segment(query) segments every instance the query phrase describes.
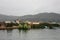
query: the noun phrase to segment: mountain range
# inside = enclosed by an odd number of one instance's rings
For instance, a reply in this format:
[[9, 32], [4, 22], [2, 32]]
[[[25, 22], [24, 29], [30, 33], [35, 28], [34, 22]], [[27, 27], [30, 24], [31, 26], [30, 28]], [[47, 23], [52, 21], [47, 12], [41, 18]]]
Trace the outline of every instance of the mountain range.
[[17, 19], [19, 17], [17, 16], [10, 16], [2, 14], [0, 14], [0, 22], [3, 21], [12, 21]]
[[46, 22], [51, 21], [56, 22], [60, 22], [60, 14], [56, 13], [50, 13], [47, 12], [43, 13], [39, 13], [34, 15], [30, 15], [18, 16], [9, 16], [1, 14], [0, 15], [0, 21], [5, 21], [9, 20], [12, 21], [18, 19], [22, 20], [23, 21], [27, 21], [25, 20], [30, 21], [45, 21]]
[[40, 13], [33, 15], [27, 15], [20, 17], [21, 20], [26, 21], [26, 20], [31, 21], [45, 21], [46, 22], [51, 21], [56, 22], [60, 22], [60, 14], [56, 13], [50, 13], [44, 12], [46, 13]]

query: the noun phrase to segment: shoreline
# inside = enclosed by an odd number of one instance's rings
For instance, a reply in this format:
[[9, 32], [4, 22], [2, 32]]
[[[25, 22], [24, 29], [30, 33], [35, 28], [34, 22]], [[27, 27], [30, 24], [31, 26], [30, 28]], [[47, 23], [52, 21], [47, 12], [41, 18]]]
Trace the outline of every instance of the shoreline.
[[20, 27], [0, 27], [0, 30], [5, 30], [14, 29], [18, 29]]

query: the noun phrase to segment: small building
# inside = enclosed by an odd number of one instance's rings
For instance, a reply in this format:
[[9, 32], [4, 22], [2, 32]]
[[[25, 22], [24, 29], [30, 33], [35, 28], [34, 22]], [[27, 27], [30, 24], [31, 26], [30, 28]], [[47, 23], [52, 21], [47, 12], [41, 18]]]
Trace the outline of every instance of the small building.
[[29, 24], [39, 24], [41, 22], [26, 22]]
[[11, 21], [5, 21], [5, 23], [11, 23]]
[[20, 22], [21, 21], [17, 19], [16, 22], [17, 23], [19, 24]]
[[39, 24], [39, 22], [32, 22], [32, 24]]

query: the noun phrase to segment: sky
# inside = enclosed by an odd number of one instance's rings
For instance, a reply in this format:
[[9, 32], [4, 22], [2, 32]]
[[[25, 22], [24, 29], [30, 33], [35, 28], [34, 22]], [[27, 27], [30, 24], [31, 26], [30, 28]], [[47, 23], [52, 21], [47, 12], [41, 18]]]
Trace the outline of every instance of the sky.
[[60, 0], [0, 0], [0, 14], [10, 15], [19, 16], [27, 15], [32, 14], [32, 15], [35, 14], [45, 12], [53, 12], [60, 13]]

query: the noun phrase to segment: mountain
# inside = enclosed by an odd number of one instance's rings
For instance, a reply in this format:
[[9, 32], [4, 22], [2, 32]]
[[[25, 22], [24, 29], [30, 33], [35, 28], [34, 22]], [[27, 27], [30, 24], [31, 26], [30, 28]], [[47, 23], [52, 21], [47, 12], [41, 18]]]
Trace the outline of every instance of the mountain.
[[29, 21], [45, 21], [46, 22], [51, 21], [56, 22], [60, 22], [60, 14], [56, 13], [50, 13], [44, 12], [46, 13], [40, 13], [33, 15], [29, 15], [21, 16], [20, 19], [24, 21], [28, 20]]
[[7, 20], [12, 21], [18, 19], [18, 16], [11, 16], [0, 14], [0, 22], [3, 21], [9, 21]]
[[60, 14], [56, 13], [50, 13], [44, 12], [46, 13], [39, 13], [34, 15], [30, 15], [20, 16], [11, 16], [0, 14], [0, 21], [5, 21], [9, 20], [12, 21], [18, 19], [19, 19], [23, 21], [28, 21], [26, 20], [31, 21], [43, 21], [48, 22], [49, 21], [60, 22]]

